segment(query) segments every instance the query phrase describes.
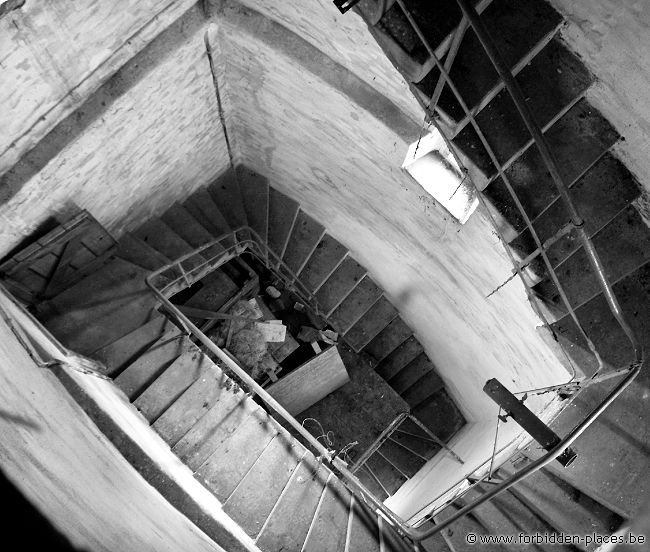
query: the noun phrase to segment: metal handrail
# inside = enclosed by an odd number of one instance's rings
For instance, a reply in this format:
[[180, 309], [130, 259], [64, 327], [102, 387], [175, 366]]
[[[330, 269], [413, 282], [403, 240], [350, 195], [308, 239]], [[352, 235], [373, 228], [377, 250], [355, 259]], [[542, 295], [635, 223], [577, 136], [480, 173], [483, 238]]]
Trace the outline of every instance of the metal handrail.
[[[552, 177], [561, 199], [570, 214], [570, 224], [577, 232], [610, 310], [630, 342], [634, 351], [634, 358], [627, 371], [618, 372], [628, 374], [611, 393], [571, 432], [556, 445], [552, 450], [475, 501], [461, 509], [443, 523], [428, 530], [419, 532], [407, 531], [408, 535], [415, 540], [421, 540], [439, 532], [481, 504], [503, 492], [532, 473], [553, 461], [565, 451], [632, 382], [642, 368], [644, 361], [644, 351], [635, 333], [627, 322], [605, 273], [604, 268], [591, 239], [586, 232], [583, 221], [560, 175], [556, 161], [544, 136], [526, 103], [517, 82], [501, 57], [477, 12], [467, 0], [456, 0], [463, 13], [502, 80], [505, 88], [512, 98]], [[542, 257], [568, 311], [602, 368], [602, 361], [593, 343], [584, 330], [562, 287], [546, 254], [545, 244], [542, 244], [523, 206], [502, 170], [492, 149], [449, 75], [449, 67], [443, 65], [436, 57], [434, 49], [429, 43], [410, 13], [403, 0], [396, 0], [409, 22], [435, 62], [443, 79], [456, 97], [495, 166], [501, 175], [537, 246], [537, 250]], [[521, 263], [517, 263], [509, 252], [516, 271], [522, 279], [532, 304], [535, 305], [534, 297], [523, 277]], [[452, 142], [440, 131], [459, 163], [460, 159]], [[437, 109], [429, 104], [426, 109]], [[433, 120], [439, 131], [441, 126]], [[464, 478], [456, 484], [461, 484]]]

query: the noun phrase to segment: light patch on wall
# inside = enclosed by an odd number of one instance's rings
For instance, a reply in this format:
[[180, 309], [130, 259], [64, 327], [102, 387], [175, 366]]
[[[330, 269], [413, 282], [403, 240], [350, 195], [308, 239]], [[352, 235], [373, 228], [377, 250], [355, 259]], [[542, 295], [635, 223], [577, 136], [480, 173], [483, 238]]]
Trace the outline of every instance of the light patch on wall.
[[410, 146], [405, 160], [402, 166], [418, 183], [429, 194], [463, 225], [467, 221], [478, 205], [478, 199], [474, 188], [459, 167], [439, 132], [434, 130]]

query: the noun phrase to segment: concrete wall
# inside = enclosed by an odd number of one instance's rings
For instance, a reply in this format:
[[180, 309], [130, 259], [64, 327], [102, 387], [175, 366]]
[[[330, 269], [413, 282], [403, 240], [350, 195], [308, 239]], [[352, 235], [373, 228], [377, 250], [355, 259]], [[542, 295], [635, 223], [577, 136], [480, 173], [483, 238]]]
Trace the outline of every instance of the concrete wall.
[[[491, 453], [497, 409], [481, 390], [487, 378], [496, 377], [514, 391], [567, 381], [567, 373], [535, 329], [539, 322], [528, 304], [522, 284], [515, 279], [490, 296], [511, 274], [511, 265], [484, 212], [478, 211], [464, 227], [459, 225], [400, 168], [409, 143], [376, 118], [369, 107], [365, 109], [330, 84], [324, 72], [316, 73], [297, 62], [256, 28], [254, 32], [242, 25], [241, 19], [226, 11], [220, 23], [220, 44], [226, 59], [226, 81], [245, 84], [231, 100], [233, 107], [232, 130], [241, 146], [240, 156], [247, 165], [269, 177], [274, 186], [298, 200], [310, 215], [327, 225], [328, 231], [351, 250], [355, 258], [366, 267], [415, 331], [471, 423], [453, 443], [467, 461], [463, 467], [449, 462], [439, 470], [433, 462], [397, 494], [391, 503], [408, 516], [432, 496], [448, 487], [452, 481], [470, 472]], [[278, 5], [265, 14], [280, 21], [294, 17], [292, 24], [309, 26], [301, 31], [314, 43], [321, 43], [314, 33], [327, 34], [328, 20], [294, 15], [295, 6]], [[364, 46], [353, 42], [364, 26], [356, 15], [350, 13], [346, 25], [360, 27], [339, 39], [339, 51], [363, 51]], [[519, 431], [513, 423], [503, 426], [499, 446], [509, 443]], [[548, 415], [554, 409], [540, 396], [526, 403]], [[364, 59], [364, 70], [372, 71], [374, 57]]]
[[566, 17], [569, 23], [564, 32], [564, 37], [574, 50], [580, 54], [589, 68], [597, 77], [597, 82], [587, 94], [590, 102], [604, 114], [625, 139], [616, 146], [618, 155], [635, 174], [646, 190], [645, 198], [638, 202], [638, 206], [645, 214], [646, 220], [650, 222], [650, 109], [649, 91], [650, 83], [650, 4], [644, 1], [632, 0], [551, 0], [552, 4]]
[[50, 371], [37, 366], [20, 345], [4, 320], [0, 320], [0, 456], [3, 472], [36, 508], [77, 548], [95, 551], [172, 552], [188, 550], [221, 552], [222, 548], [216, 545], [175, 509], [136, 472], [82, 411]]
[[186, 0], [166, 3], [122, 1], [109, 4], [93, 0], [72, 3], [32, 2], [0, 19], [0, 49], [4, 57], [0, 66], [0, 174], [0, 254], [15, 245], [49, 216], [69, 213], [72, 202], [88, 210], [112, 232], [132, 227], [177, 199], [186, 196], [199, 186], [207, 184], [229, 166], [204, 39], [206, 19], [201, 10]]

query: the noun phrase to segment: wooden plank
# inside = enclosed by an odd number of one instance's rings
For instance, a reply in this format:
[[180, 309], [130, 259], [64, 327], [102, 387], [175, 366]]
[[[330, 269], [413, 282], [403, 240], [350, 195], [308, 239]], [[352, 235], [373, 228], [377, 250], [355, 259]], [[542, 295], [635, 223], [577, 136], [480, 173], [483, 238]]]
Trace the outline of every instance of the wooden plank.
[[180, 335], [176, 329], [162, 337], [155, 343], [141, 356], [131, 364], [115, 379], [115, 383], [127, 396], [132, 401], [141, 393], [177, 358], [182, 354], [195, 347], [186, 337]]
[[156, 314], [150, 321], [131, 332], [107, 345], [93, 352], [91, 356], [101, 362], [106, 366], [107, 370], [105, 374], [112, 377], [116, 375], [130, 363], [134, 361], [166, 332], [171, 330], [175, 327], [170, 320], [161, 314]]
[[271, 441], [278, 433], [278, 424], [263, 409], [257, 408], [232, 432], [221, 443], [204, 463], [196, 470], [195, 477], [215, 495], [222, 502], [228, 498]]
[[296, 218], [284, 255], [283, 260], [288, 267], [294, 274], [298, 273], [324, 235], [324, 227], [301, 209]]
[[134, 404], [151, 424], [162, 415], [200, 376], [205, 363], [208, 359], [202, 352], [195, 350], [181, 354], [134, 402]]
[[315, 296], [321, 308], [325, 312], [330, 312], [343, 300], [366, 274], [366, 270], [353, 259], [350, 257], [346, 257], [336, 270], [329, 277], [316, 293]]
[[353, 498], [352, 504], [350, 532], [348, 550], [358, 552], [379, 552], [380, 542], [377, 518], [377, 515], [370, 512], [366, 506], [356, 498]]
[[171, 447], [175, 446], [178, 442], [218, 401], [223, 400], [223, 395], [230, 393], [229, 388], [232, 382], [219, 368], [208, 359], [202, 365], [201, 373], [195, 382], [156, 420], [152, 426], [157, 432]]
[[351, 495], [338, 478], [333, 476], [328, 480], [325, 492], [305, 544], [303, 552], [345, 552]]
[[379, 363], [407, 339], [413, 335], [413, 333], [409, 326], [398, 316], [376, 336], [372, 340], [369, 344], [365, 346], [364, 351], [372, 357]]
[[312, 292], [320, 286], [334, 270], [349, 250], [330, 235], [326, 233], [318, 244], [312, 254], [299, 274], [300, 280], [307, 289]]
[[227, 438], [232, 433], [237, 430], [240, 424], [258, 408], [253, 401], [230, 380], [228, 380], [224, 391], [213, 406], [178, 442], [171, 450], [192, 470], [198, 469]]
[[289, 374], [267, 388], [268, 393], [273, 397], [293, 415], [297, 415], [349, 381], [349, 376], [337, 349], [334, 345], [314, 358], [305, 363]]
[[309, 452], [295, 471], [288, 486], [270, 516], [256, 542], [257, 546], [262, 550], [290, 552], [301, 552], [302, 547], [318, 505], [327, 480], [331, 472], [319, 463]]
[[347, 343], [351, 345], [357, 353], [364, 347], [382, 330], [396, 317], [398, 313], [394, 306], [384, 297], [380, 297], [370, 308], [346, 333], [344, 337]]
[[250, 537], [256, 537], [300, 461], [305, 449], [285, 433], [281, 431], [270, 443], [260, 456], [252, 468], [224, 504], [224, 509], [246, 532]]

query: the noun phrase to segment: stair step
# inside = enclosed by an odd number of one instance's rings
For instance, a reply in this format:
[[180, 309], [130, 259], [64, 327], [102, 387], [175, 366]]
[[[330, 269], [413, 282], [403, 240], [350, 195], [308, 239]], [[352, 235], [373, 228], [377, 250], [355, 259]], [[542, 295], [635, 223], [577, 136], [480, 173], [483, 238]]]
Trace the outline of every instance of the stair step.
[[[600, 294], [577, 309], [576, 313], [587, 334], [595, 344], [603, 359], [609, 366], [619, 368], [624, 366], [632, 360], [632, 353], [629, 342], [609, 309], [604, 297]], [[650, 262], [613, 285], [614, 292], [627, 319], [635, 330], [646, 350], [650, 349]], [[553, 329], [572, 357], [580, 362], [579, 366], [590, 376], [598, 367], [593, 357], [587, 353], [588, 347], [568, 314], [553, 324]]]
[[157, 313], [151, 320], [133, 331], [92, 353], [92, 358], [101, 361], [107, 368], [106, 375], [114, 377], [130, 363], [138, 357], [165, 333], [175, 327], [167, 317]]
[[[621, 519], [616, 515], [579, 492], [569, 484], [557, 478], [543, 468], [528, 477], [511, 489], [511, 492], [527, 505], [534, 512], [541, 517], [557, 531], [569, 534], [579, 534], [586, 535], [594, 533], [605, 535], [610, 534], [617, 529]], [[576, 547], [581, 550], [593, 550], [598, 547], [595, 543], [588, 547], [583, 543], [575, 543]], [[510, 474], [514, 473], [511, 467], [504, 467], [501, 471]]]
[[106, 264], [101, 271], [92, 274], [50, 300], [39, 305], [40, 319], [51, 332], [68, 347], [82, 354], [87, 355], [121, 337], [145, 323], [152, 317], [157, 300], [143, 281], [149, 272], [122, 259], [116, 258]]
[[383, 360], [378, 365], [375, 369], [378, 374], [387, 381], [393, 377], [425, 350], [416, 338], [413, 335], [396, 348]]
[[200, 375], [194, 382], [153, 424], [154, 429], [170, 447], [174, 447], [182, 437], [186, 435], [201, 418], [219, 401], [224, 402], [223, 396], [230, 395], [229, 387], [233, 385], [230, 379], [210, 361], [206, 360], [203, 364]]
[[401, 394], [403, 398], [409, 405], [413, 410], [426, 401], [441, 389], [445, 387], [439, 375], [434, 370], [430, 370], [404, 391]]
[[337, 477], [331, 477], [328, 481], [311, 528], [302, 552], [345, 552], [346, 548], [347, 532], [351, 494]]
[[240, 185], [240, 191], [247, 220], [249, 225], [259, 236], [263, 244], [267, 244], [268, 228], [269, 198], [269, 188], [268, 179], [245, 167], [240, 166], [236, 169]]
[[198, 469], [244, 420], [248, 417], [258, 408], [238, 386], [231, 381], [227, 381], [225, 390], [219, 397], [218, 401], [176, 444], [172, 450], [188, 467], [194, 471]]
[[355, 474], [362, 484], [376, 497], [380, 500], [385, 500], [390, 496], [386, 490], [377, 482], [374, 475], [370, 473], [366, 464]]
[[[507, 65], [512, 67], [529, 53], [538, 43], [555, 30], [562, 21], [562, 17], [547, 3], [534, 0], [503, 0], [491, 3], [481, 15], [499, 52]], [[499, 77], [473, 30], [468, 30], [459, 49], [450, 72], [450, 77], [467, 105], [472, 108], [498, 83]], [[457, 120], [461, 119], [464, 114], [447, 85], [440, 98], [440, 106], [451, 116]], [[435, 68], [418, 86], [429, 98], [434, 90], [439, 72]]]
[[[176, 203], [161, 216], [162, 221], [194, 249], [198, 248], [212, 241], [215, 237], [193, 217], [183, 205]], [[202, 256], [207, 259], [211, 259], [219, 256], [226, 250], [221, 245], [216, 244], [202, 251]]]
[[288, 241], [284, 255], [283, 260], [288, 267], [294, 274], [298, 274], [305, 263], [312, 253], [324, 234], [324, 227], [301, 209], [297, 215]]
[[386, 458], [390, 462], [410, 478], [427, 463], [421, 456], [402, 446], [394, 441], [389, 439], [383, 443], [379, 450]]
[[226, 220], [230, 228], [234, 230], [236, 228], [249, 225], [244, 208], [243, 201], [237, 176], [233, 170], [229, 169], [216, 180], [208, 189], [215, 203]]
[[170, 260], [155, 249], [130, 233], [126, 233], [121, 238], [118, 243], [115, 255], [123, 259], [150, 271], [154, 271], [169, 263]]
[[[439, 533], [437, 533], [427, 539], [423, 540], [420, 544], [422, 548], [425, 552], [455, 552], [449, 545], [443, 536]], [[423, 530], [428, 529], [434, 525], [430, 522], [427, 522], [419, 528]]]
[[201, 280], [202, 287], [184, 303], [185, 306], [213, 311], [218, 311], [231, 299], [238, 293], [239, 289], [237, 285], [222, 270], [218, 269], [209, 274]]
[[131, 401], [135, 400], [140, 394], [182, 354], [193, 349], [194, 345], [185, 337], [181, 335], [179, 329], [174, 329], [162, 337], [149, 348], [146, 352], [130, 365], [114, 380], [116, 385], [124, 392]]
[[198, 379], [209, 360], [203, 353], [195, 350], [180, 355], [133, 403], [150, 423], [154, 422]]
[[[565, 183], [569, 185], [575, 181], [605, 153], [620, 137], [607, 120], [585, 100], [581, 100], [544, 134], [556, 158], [559, 171]], [[556, 188], [536, 147], [530, 147], [504, 171], [530, 218], [538, 217], [559, 195]], [[524, 223], [501, 178], [497, 178], [484, 190], [487, 196], [514, 227], [520, 229], [524, 228]]]
[[[450, 548], [456, 552], [471, 552], [476, 549], [476, 544], [468, 542], [467, 537], [470, 533], [477, 535], [484, 535], [489, 534], [489, 531], [481, 525], [471, 513], [456, 521], [441, 533], [447, 542]], [[434, 518], [438, 524], [445, 520], [458, 511], [463, 503], [456, 502], [448, 507]], [[480, 548], [489, 552], [503, 552], [504, 550], [500, 544], [481, 543]]]
[[360, 351], [387, 326], [395, 319], [398, 313], [394, 306], [382, 295], [347, 332], [344, 337], [347, 343], [351, 345], [356, 352]]
[[411, 426], [404, 424], [390, 437], [392, 443], [396, 448], [405, 447], [409, 449], [407, 452], [406, 448], [404, 454], [411, 456], [423, 458], [429, 460], [438, 453], [441, 448], [438, 444], [430, 440], [428, 436], [419, 428], [415, 425]]
[[377, 514], [372, 513], [358, 498], [353, 498], [352, 501], [350, 526], [349, 527], [349, 550], [353, 550], [356, 552], [379, 552], [380, 542]]
[[209, 457], [195, 472], [195, 477], [215, 495], [222, 502], [228, 498], [271, 441], [278, 433], [278, 424], [263, 409], [259, 408], [253, 411], [251, 415], [244, 419], [238, 427], [225, 438]]
[[329, 234], [325, 234], [314, 250], [304, 267], [299, 274], [301, 282], [308, 290], [312, 292], [322, 285], [328, 277], [340, 263], [349, 250]]
[[395, 494], [400, 487], [407, 481], [408, 476], [399, 471], [379, 450], [369, 458], [366, 463], [376, 478], [380, 481], [383, 488], [391, 495]]
[[[520, 85], [528, 106], [539, 125], [544, 127], [573, 102], [588, 88], [592, 81], [592, 77], [581, 61], [558, 40], [554, 39], [515, 77]], [[494, 151], [498, 160], [503, 163], [509, 159], [532, 138], [507, 90], [503, 90], [477, 115], [476, 120]], [[454, 138], [454, 142], [463, 150], [467, 149], [470, 124]]]
[[[161, 220], [157, 218], [152, 218], [147, 221], [134, 232], [135, 236], [141, 239], [146, 243], [154, 248], [171, 260], [175, 260], [192, 252], [194, 248], [191, 246]], [[204, 260], [202, 255], [198, 254], [188, 259], [181, 264], [188, 270], [199, 266]]]
[[[397, 534], [396, 530], [382, 517], [378, 516], [379, 531], [381, 538], [381, 546], [380, 550], [383, 552], [416, 552], [417, 549], [411, 544]], [[443, 552], [442, 549], [436, 552]]]
[[413, 409], [413, 415], [420, 421], [435, 435], [444, 442], [448, 442], [465, 424], [466, 420], [456, 404], [445, 389], [440, 389], [426, 401]]
[[358, 263], [350, 257], [346, 257], [333, 273], [327, 279], [316, 293], [315, 296], [321, 308], [325, 312], [331, 312], [351, 291], [366, 274], [366, 270]]
[[217, 206], [209, 192], [205, 189], [199, 189], [190, 196], [183, 204], [185, 208], [192, 216], [196, 220], [216, 238], [231, 231], [229, 224]]
[[[435, 372], [435, 368], [425, 353], [421, 353], [399, 372], [392, 377], [388, 381], [391, 386], [397, 393], [402, 394], [414, 384], [420, 380], [423, 376], [427, 375], [431, 372]], [[437, 381], [432, 382], [437, 390], [442, 383], [438, 376]]]
[[[639, 213], [633, 206], [629, 206], [593, 237], [593, 243], [598, 253], [610, 282], [615, 282], [638, 269], [650, 260], [650, 230]], [[600, 293], [601, 288], [590, 266], [587, 256], [582, 247], [556, 268], [558, 278], [573, 306], [580, 305]], [[566, 312], [554, 284], [547, 280], [537, 285], [534, 290], [557, 307], [560, 312]]]
[[300, 552], [310, 527], [330, 472], [308, 453], [295, 471], [287, 487], [269, 517], [256, 542], [257, 546], [264, 551]]
[[361, 281], [345, 298], [329, 317], [329, 322], [335, 330], [343, 334], [362, 317], [381, 296], [383, 291], [374, 283], [370, 277], [366, 276]]
[[256, 461], [254, 465], [224, 504], [224, 509], [252, 538], [256, 537], [262, 528], [265, 521], [268, 517], [304, 453], [304, 449], [284, 433], [279, 433], [269, 444]]
[[293, 226], [294, 221], [300, 207], [297, 202], [273, 188], [269, 189], [269, 204], [268, 247], [280, 258], [283, 256], [284, 250]]
[[[585, 228], [589, 236], [593, 236], [641, 193], [640, 185], [623, 164], [610, 153], [606, 153], [570, 188], [570, 194], [579, 212], [585, 221]], [[556, 200], [549, 208], [534, 221], [534, 227], [542, 243], [552, 237], [570, 218], [562, 201]], [[580, 244], [575, 233], [571, 233], [558, 241], [546, 252], [553, 266], [557, 266], [577, 250]], [[536, 248], [528, 230], [525, 230], [523, 234], [511, 243], [511, 246], [527, 255]]]
[[377, 336], [375, 336], [369, 344], [364, 347], [364, 352], [371, 356], [376, 362], [381, 362], [393, 351], [407, 339], [413, 335], [412, 331], [406, 323], [399, 316], [389, 323]]

